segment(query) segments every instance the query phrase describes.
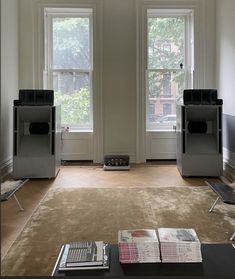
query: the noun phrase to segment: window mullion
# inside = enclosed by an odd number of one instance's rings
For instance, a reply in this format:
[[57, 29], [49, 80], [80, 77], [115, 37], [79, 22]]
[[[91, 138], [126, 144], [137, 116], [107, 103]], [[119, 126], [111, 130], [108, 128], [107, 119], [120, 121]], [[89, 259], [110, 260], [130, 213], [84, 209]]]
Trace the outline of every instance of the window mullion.
[[66, 68], [54, 69], [56, 68], [52, 68], [50, 69], [54, 72], [66, 72], [70, 73], [68, 72], [81, 73], [90, 73], [90, 70], [88, 69], [76, 69], [72, 68], [70, 69]]
[[166, 68], [162, 69], [147, 69], [148, 72], [164, 72], [162, 73], [167, 72], [172, 72], [181, 71], [184, 69], [174, 68], [175, 69], [171, 68]]

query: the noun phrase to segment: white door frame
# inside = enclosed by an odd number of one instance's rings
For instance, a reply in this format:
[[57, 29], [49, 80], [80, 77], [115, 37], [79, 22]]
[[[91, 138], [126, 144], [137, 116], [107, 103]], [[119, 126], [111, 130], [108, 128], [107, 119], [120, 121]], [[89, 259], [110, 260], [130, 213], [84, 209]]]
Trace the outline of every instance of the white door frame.
[[166, 0], [163, 5], [162, 1], [157, 0], [155, 1], [141, 1], [136, 4], [137, 26], [137, 111], [136, 144], [136, 163], [141, 163], [146, 162], [147, 151], [146, 148], [146, 97], [145, 90], [146, 86], [147, 52], [146, 53], [147, 45], [147, 9], [189, 9], [193, 10], [194, 16], [194, 41], [195, 39], [194, 48], [194, 73], [193, 82], [194, 80], [193, 88], [204, 88], [204, 75], [205, 63], [204, 56], [205, 30], [203, 29], [205, 18], [204, 12], [205, 6], [204, 2], [197, 0], [182, 1], [175, 1], [173, 5], [171, 1]]
[[[93, 10], [93, 63], [94, 67], [93, 74], [93, 81], [92, 85], [93, 91], [93, 136], [88, 135], [89, 142], [87, 142], [88, 145], [92, 144], [88, 151], [93, 153], [92, 157], [94, 163], [99, 163], [103, 162], [103, 122], [102, 77], [102, 59], [103, 25], [103, 1], [90, 0], [74, 3], [64, 1], [63, 5], [53, 0], [52, 3], [46, 3], [35, 1], [32, 5], [33, 35], [34, 55], [33, 74], [34, 78], [33, 81], [33, 88], [43, 88], [44, 53], [44, 8], [73, 8], [89, 8]], [[72, 137], [75, 136], [76, 132]]]

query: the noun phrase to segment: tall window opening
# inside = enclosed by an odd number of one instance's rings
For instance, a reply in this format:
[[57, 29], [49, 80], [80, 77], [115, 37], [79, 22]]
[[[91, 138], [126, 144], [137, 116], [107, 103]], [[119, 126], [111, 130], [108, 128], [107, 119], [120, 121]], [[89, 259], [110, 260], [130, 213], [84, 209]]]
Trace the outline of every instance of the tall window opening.
[[[146, 92], [146, 127], [147, 131], [161, 131], [165, 130], [172, 131], [176, 121], [176, 102], [182, 95], [184, 88], [192, 88], [193, 84], [193, 14], [191, 10], [170, 10], [148, 9], [147, 12], [147, 49]], [[152, 107], [154, 107], [154, 115]]]
[[44, 87], [49, 88], [54, 90], [54, 94], [55, 104], [61, 104], [61, 121], [63, 126], [68, 127], [72, 130], [90, 131], [93, 130], [92, 76], [93, 66], [93, 52], [92, 45], [93, 41], [92, 34], [92, 9], [79, 9], [57, 8], [46, 8], [44, 16], [45, 36], [45, 64]]

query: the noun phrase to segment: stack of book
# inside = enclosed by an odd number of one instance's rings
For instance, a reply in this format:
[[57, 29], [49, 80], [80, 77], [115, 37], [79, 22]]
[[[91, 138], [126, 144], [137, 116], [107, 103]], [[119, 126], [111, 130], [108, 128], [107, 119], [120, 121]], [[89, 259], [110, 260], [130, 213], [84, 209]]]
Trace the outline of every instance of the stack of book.
[[202, 262], [201, 248], [201, 244], [197, 235], [194, 229], [172, 228], [159, 228], [158, 231], [162, 261], [163, 262], [176, 262], [174, 263], [182, 262], [186, 263], [187, 262]]
[[159, 243], [155, 230], [147, 229], [141, 229], [137, 230], [119, 230], [118, 233], [119, 258], [120, 263], [142, 263], [161, 262], [160, 258]]
[[109, 269], [109, 246], [102, 241], [78, 241], [80, 242], [75, 242], [63, 245], [59, 258], [60, 258], [59, 266], [59, 270], [63, 271], [74, 270], [98, 269]]

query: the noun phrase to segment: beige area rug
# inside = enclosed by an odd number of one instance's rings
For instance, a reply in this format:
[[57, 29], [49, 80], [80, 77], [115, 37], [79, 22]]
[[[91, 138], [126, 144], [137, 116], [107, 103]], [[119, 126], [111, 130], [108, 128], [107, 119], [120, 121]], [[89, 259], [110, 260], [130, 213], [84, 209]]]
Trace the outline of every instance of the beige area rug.
[[51, 275], [55, 263], [62, 244], [80, 240], [103, 240], [109, 243], [117, 243], [117, 233], [119, 229], [173, 227], [194, 228], [202, 242], [226, 242], [235, 230], [235, 209], [233, 205], [218, 204], [213, 213], [207, 212], [216, 197], [211, 188], [203, 187], [175, 187], [137, 188], [66, 188], [55, 188], [50, 190], [40, 204], [2, 261], [1, 266], [1, 274], [19, 276], [27, 275], [34, 276]]

